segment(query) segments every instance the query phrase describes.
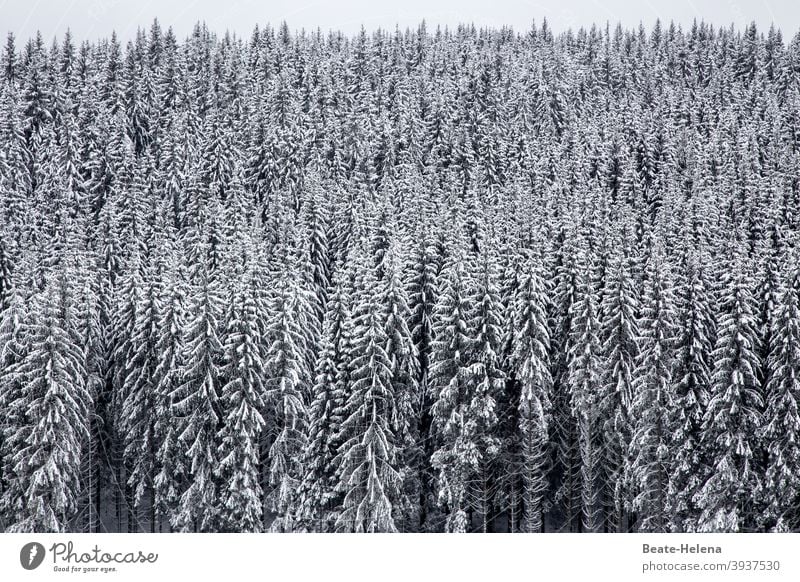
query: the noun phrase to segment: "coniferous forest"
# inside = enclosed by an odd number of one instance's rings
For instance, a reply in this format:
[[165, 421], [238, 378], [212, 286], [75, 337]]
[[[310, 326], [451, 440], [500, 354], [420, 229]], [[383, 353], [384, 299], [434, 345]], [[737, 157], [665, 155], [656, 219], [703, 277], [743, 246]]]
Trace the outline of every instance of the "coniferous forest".
[[346, 35], [261, 26], [245, 39], [199, 26], [184, 40], [155, 23], [124, 43], [116, 36], [87, 41], [7, 38], [0, 63], [0, 530], [11, 532], [183, 531], [451, 532], [800, 531], [800, 36], [784, 39], [778, 30], [657, 23], [631, 30], [605, 25], [556, 34], [539, 22], [527, 30], [427, 27]]

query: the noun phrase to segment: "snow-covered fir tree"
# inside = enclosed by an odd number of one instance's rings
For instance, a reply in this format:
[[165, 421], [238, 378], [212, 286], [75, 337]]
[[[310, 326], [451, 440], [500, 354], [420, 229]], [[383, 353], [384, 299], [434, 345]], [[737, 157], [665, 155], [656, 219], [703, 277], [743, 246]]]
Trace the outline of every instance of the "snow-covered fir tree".
[[339, 466], [337, 488], [344, 496], [342, 509], [336, 520], [336, 530], [355, 532], [397, 532], [395, 517], [400, 517], [399, 508], [402, 480], [398, 467], [398, 438], [403, 420], [399, 411], [393, 376], [395, 362], [390, 361], [387, 350], [388, 339], [386, 325], [387, 317], [386, 306], [380, 303], [375, 276], [371, 268], [366, 265], [356, 283], [356, 302], [353, 313], [354, 323], [354, 354], [351, 390], [344, 408], [344, 416], [341, 426], [341, 442], [337, 462]]
[[704, 419], [703, 436], [710, 459], [710, 475], [697, 494], [701, 510], [698, 519], [698, 528], [702, 531], [739, 531], [752, 528], [755, 523], [753, 491], [758, 491], [762, 485], [762, 477], [759, 473], [756, 456], [760, 433], [762, 400], [758, 388], [757, 372], [760, 363], [757, 356], [757, 333], [753, 285], [746, 260], [742, 256], [741, 243], [734, 241], [721, 283], [722, 295], [717, 318], [718, 332], [713, 354], [714, 362], [711, 391]]
[[514, 298], [513, 309], [513, 322], [515, 331], [513, 342], [512, 362], [521, 386], [519, 398], [519, 415], [521, 447], [520, 461], [523, 484], [523, 530], [529, 532], [540, 532], [544, 526], [543, 496], [547, 486], [548, 454], [548, 445], [550, 437], [552, 408], [552, 381], [549, 362], [550, 335], [546, 316], [548, 301], [542, 276], [542, 265], [532, 254], [521, 266], [523, 270], [519, 287]]
[[225, 383], [220, 390], [220, 408], [223, 418], [219, 436], [218, 465], [216, 469], [220, 483], [220, 510], [219, 527], [221, 531], [257, 532], [261, 530], [263, 506], [259, 484], [260, 438], [264, 423], [262, 416], [265, 372], [259, 337], [258, 305], [256, 299], [257, 282], [251, 265], [241, 276], [240, 283], [232, 289], [223, 327], [222, 343], [223, 355], [220, 373]]
[[641, 337], [637, 374], [638, 384], [635, 388], [635, 397], [631, 407], [633, 421], [630, 448], [630, 476], [635, 494], [632, 504], [639, 521], [639, 531], [664, 532], [669, 529], [668, 501], [670, 476], [673, 457], [671, 437], [674, 430], [670, 423], [674, 417], [672, 410], [675, 405], [673, 377], [675, 336], [675, 302], [670, 273], [665, 264], [662, 248], [654, 247], [645, 271], [644, 307], [641, 317]]

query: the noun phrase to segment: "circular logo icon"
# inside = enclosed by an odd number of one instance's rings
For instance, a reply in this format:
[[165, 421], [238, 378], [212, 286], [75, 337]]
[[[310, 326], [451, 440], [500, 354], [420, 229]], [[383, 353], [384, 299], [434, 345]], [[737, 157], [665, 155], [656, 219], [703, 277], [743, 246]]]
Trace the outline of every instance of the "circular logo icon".
[[20, 562], [23, 568], [27, 570], [33, 570], [41, 565], [45, 557], [45, 549], [43, 545], [37, 542], [30, 542], [23, 546], [20, 552]]

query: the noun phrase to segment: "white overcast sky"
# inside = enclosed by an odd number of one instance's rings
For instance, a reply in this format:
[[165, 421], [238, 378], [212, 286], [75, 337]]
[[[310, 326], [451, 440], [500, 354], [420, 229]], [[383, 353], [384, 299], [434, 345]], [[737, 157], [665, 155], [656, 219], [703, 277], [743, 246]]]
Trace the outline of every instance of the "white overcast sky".
[[291, 29], [335, 29], [350, 33], [358, 31], [362, 24], [368, 29], [415, 26], [424, 18], [431, 26], [464, 23], [496, 27], [509, 24], [518, 30], [528, 29], [533, 19], [538, 23], [545, 17], [555, 31], [608, 22], [637, 27], [641, 21], [648, 29], [657, 18], [689, 25], [695, 19], [708, 21], [717, 26], [735, 25], [740, 28], [754, 20], [763, 31], [772, 23], [781, 28], [787, 42], [800, 28], [800, 0], [419, 0], [261, 0], [0, 0], [0, 34], [11, 30], [19, 38], [26, 39], [39, 29], [48, 41], [69, 28], [78, 39], [91, 39], [108, 36], [113, 29], [124, 39], [130, 39], [138, 27], [147, 27], [156, 16], [164, 28], [172, 26], [179, 38], [183, 38], [198, 19], [217, 32], [231, 31], [248, 37], [255, 24], [288, 22]]

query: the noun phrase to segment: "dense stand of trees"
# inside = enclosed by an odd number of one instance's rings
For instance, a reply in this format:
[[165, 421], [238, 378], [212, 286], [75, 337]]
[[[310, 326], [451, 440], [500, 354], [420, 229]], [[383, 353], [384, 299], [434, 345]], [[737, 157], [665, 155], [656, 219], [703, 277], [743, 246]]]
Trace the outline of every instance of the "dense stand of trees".
[[554, 35], [544, 23], [527, 31], [458, 29], [338, 34], [257, 27], [248, 39], [217, 35], [200, 25], [182, 42], [156, 23], [123, 47], [116, 36], [92, 42], [8, 38], [0, 59], [0, 529], [7, 531], [756, 531], [800, 529], [800, 128], [800, 35], [787, 43], [778, 31], [655, 24], [651, 29], [593, 28]]

